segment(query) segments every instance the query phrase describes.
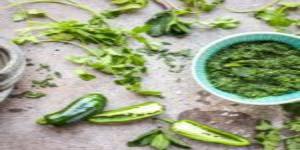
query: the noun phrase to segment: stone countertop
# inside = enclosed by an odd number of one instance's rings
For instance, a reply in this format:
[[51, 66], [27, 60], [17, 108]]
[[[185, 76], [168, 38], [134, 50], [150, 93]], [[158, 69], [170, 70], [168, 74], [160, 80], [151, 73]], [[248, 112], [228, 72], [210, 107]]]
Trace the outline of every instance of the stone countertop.
[[[78, 97], [90, 92], [101, 92], [109, 98], [107, 109], [111, 109], [151, 100], [158, 101], [167, 106], [167, 112], [162, 116], [173, 118], [188, 118], [197, 120], [247, 136], [251, 136], [255, 122], [258, 118], [269, 119], [280, 124], [284, 118], [283, 114], [278, 106], [252, 106], [232, 103], [213, 96], [202, 90], [192, 78], [190, 66], [191, 62], [187, 61], [187, 66], [183, 72], [179, 73], [169, 72], [167, 66], [157, 59], [150, 57], [148, 62], [149, 72], [144, 79], [144, 84], [149, 88], [161, 90], [165, 94], [165, 99], [151, 98], [144, 98], [136, 95], [113, 83], [113, 77], [97, 73], [97, 80], [89, 81], [83, 81], [75, 75], [73, 70], [79, 67], [63, 59], [68, 55], [81, 54], [82, 50], [69, 45], [51, 43], [21, 46], [27, 56], [35, 66], [28, 66], [24, 77], [16, 87], [13, 93], [17, 94], [31, 89], [31, 80], [44, 78], [48, 73], [44, 71], [36, 71], [38, 64], [49, 64], [51, 70], [61, 72], [62, 79], [54, 79], [59, 87], [53, 88], [38, 89], [49, 95], [37, 100], [22, 98], [9, 98], [0, 105], [0, 150], [35, 150], [40, 149], [49, 150], [140, 150], [150, 148], [127, 148], [126, 142], [149, 130], [161, 125], [151, 120], [146, 120], [139, 122], [123, 125], [94, 125], [84, 122], [64, 127], [42, 126], [35, 124], [35, 120], [44, 114], [61, 108]], [[232, 30], [204, 30], [194, 29], [192, 34], [184, 38], [162, 37], [163, 40], [174, 44], [170, 47], [175, 50], [188, 48], [193, 49], [194, 54], [202, 47], [215, 40], [233, 34], [254, 31], [274, 31], [269, 27], [249, 14], [234, 14], [221, 9], [203, 15], [203, 19], [212, 19], [221, 16], [229, 16], [241, 20], [242, 23], [239, 28]], [[76, 19], [84, 21], [88, 20], [89, 15], [84, 12], [71, 7], [54, 4], [34, 4], [26, 7], [43, 9], [53, 17], [59, 20]], [[151, 2], [148, 7], [132, 14], [123, 15], [111, 21], [113, 25], [125, 28], [130, 28], [142, 24], [157, 12], [161, 11], [160, 7]], [[27, 26], [24, 22], [16, 23], [12, 22], [11, 16], [16, 9], [0, 10], [0, 35], [9, 38], [14, 38], [15, 30]], [[188, 141], [195, 150], [256, 150], [260, 148], [254, 146], [243, 148], [236, 148], [198, 142]], [[108, 0], [78, 0], [92, 7], [101, 10], [113, 7]], [[238, 0], [228, 0], [227, 5], [240, 8], [248, 4], [252, 6], [261, 4], [271, 0], [246, 0], [242, 3]], [[0, 7], [6, 5], [6, 1], [0, 1]]]

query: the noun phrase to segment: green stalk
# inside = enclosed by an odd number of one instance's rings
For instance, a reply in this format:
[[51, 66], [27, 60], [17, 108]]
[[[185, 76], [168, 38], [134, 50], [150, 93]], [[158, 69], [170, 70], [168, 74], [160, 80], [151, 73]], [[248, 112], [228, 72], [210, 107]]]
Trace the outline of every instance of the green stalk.
[[93, 55], [97, 55], [92, 51], [90, 51], [92, 50], [88, 47], [84, 45], [78, 43], [67, 41], [50, 40], [41, 40], [37, 43], [62, 43], [72, 45], [80, 48], [85, 50], [89, 53]]
[[15, 2], [3, 7], [0, 7], [0, 10], [6, 9], [10, 9], [9, 8], [18, 6], [27, 4], [38, 3], [55, 3], [65, 5], [72, 6], [86, 11], [92, 14], [93, 15], [98, 16], [98, 12], [95, 11], [91, 8], [85, 5], [77, 3], [77, 2], [70, 0], [63, 1], [59, 0], [26, 0], [28, 1]]
[[267, 8], [271, 6], [276, 4], [282, 0], [274, 0], [269, 3], [263, 5], [255, 9], [242, 10], [234, 9], [236, 8], [224, 7], [224, 8], [229, 11], [235, 13], [245, 13], [256, 12]]

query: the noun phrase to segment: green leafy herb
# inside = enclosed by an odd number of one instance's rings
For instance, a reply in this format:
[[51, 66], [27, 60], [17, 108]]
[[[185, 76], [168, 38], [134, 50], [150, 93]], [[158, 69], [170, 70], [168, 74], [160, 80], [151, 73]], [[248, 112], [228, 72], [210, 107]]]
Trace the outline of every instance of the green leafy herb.
[[277, 7], [268, 7], [262, 10], [256, 12], [255, 15], [256, 18], [263, 20], [268, 24], [280, 30], [281, 29], [288, 26], [295, 25], [299, 24], [300, 19], [296, 19], [289, 17], [289, 11], [294, 10], [298, 8], [300, 8], [300, 3], [298, 2], [283, 2]]
[[46, 15], [46, 13], [44, 11], [36, 9], [31, 9], [27, 10], [23, 10], [18, 12], [14, 14], [13, 19], [16, 22], [22, 21], [32, 18], [38, 18], [45, 17]]
[[286, 123], [285, 126], [287, 128], [292, 131], [299, 132], [300, 132], [300, 118], [296, 118], [295, 120], [292, 120]]
[[284, 43], [272, 42], [247, 42], [233, 45], [220, 51], [209, 59], [206, 65], [206, 69], [208, 73], [208, 77], [211, 83], [217, 88], [227, 92], [234, 93], [241, 96], [251, 98], [259, 98], [269, 96], [281, 95], [298, 91], [300, 90], [300, 76], [299, 71], [296, 66], [298, 66], [300, 57], [300, 53], [298, 49]]
[[266, 121], [261, 121], [256, 127], [257, 132], [256, 139], [262, 146], [263, 144], [264, 150], [276, 150], [279, 145], [280, 141], [280, 130], [278, 128], [274, 128], [271, 124], [270, 122]]
[[149, 35], [157, 37], [158, 36], [167, 35], [171, 35], [182, 36], [187, 34], [191, 32], [191, 23], [186, 22], [180, 19], [176, 10], [172, 10], [168, 11], [164, 11], [155, 15], [155, 17], [154, 17], [145, 23], [150, 27], [150, 28], [148, 32], [147, 32]]
[[51, 70], [50, 66], [47, 64], [39, 64], [39, 68], [35, 71], [47, 70], [46, 71], [50, 72]]
[[48, 75], [45, 79], [41, 80], [33, 80], [32, 83], [32, 87], [46, 88], [49, 87], [57, 87], [57, 84], [56, 84], [52, 82], [54, 79], [54, 78], [49, 75], [49, 77]]
[[97, 78], [96, 77], [96, 76], [91, 74], [86, 71], [82, 69], [78, 69], [74, 71], [76, 72], [76, 73], [82, 80], [89, 81]]
[[107, 12], [101, 13], [105, 16], [109, 18], [113, 18], [119, 16], [120, 14], [130, 12], [135, 11], [142, 8], [146, 7], [149, 2], [147, 1], [149, 0], [111, 0], [113, 4], [118, 5], [119, 7], [115, 9], [106, 11]]
[[292, 138], [290, 138], [285, 141], [285, 144], [286, 150], [299, 150], [300, 148], [300, 136]]
[[180, 0], [189, 6], [198, 10], [206, 12], [209, 12], [215, 9], [218, 5], [222, 4], [225, 0], [214, 0], [211, 2], [206, 1], [208, 0]]
[[46, 96], [46, 94], [41, 92], [39, 92], [27, 91], [23, 93], [24, 97], [34, 99], [38, 99]]
[[172, 134], [168, 131], [167, 131], [160, 129], [154, 129], [156, 130], [152, 130], [140, 136], [134, 140], [127, 143], [129, 144], [126, 144], [130, 147], [138, 147], [149, 146], [157, 150], [167, 150], [171, 145], [185, 149], [190, 149], [190, 146], [185, 143], [179, 139], [176, 138], [175, 135]]

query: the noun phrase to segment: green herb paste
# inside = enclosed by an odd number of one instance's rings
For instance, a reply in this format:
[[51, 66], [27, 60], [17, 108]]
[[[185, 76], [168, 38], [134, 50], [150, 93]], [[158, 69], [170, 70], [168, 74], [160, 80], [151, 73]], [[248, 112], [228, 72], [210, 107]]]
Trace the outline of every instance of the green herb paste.
[[209, 59], [206, 65], [206, 69], [210, 82], [218, 89], [245, 97], [252, 98], [259, 98], [269, 96], [276, 96], [285, 94], [295, 92], [300, 90], [300, 50], [284, 43], [274, 42], [269, 41], [267, 42], [256, 42], [240, 43], [223, 49]]

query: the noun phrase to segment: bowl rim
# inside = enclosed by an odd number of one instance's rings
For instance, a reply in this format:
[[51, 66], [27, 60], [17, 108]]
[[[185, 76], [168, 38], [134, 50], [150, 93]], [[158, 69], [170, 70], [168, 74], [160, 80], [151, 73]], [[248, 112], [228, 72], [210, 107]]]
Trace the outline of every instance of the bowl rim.
[[197, 83], [201, 87], [205, 90], [214, 95], [225, 100], [244, 104], [257, 105], [276, 105], [290, 103], [300, 101], [300, 98], [295, 98], [280, 102], [264, 102], [254, 101], [252, 102], [239, 100], [221, 95], [207, 87], [207, 86], [201, 82], [197, 75], [197, 73], [196, 68], [198, 59], [208, 50], [208, 48], [216, 44], [229, 39], [242, 36], [254, 35], [258, 35], [262, 34], [267, 35], [274, 35], [285, 36], [298, 39], [300, 40], [300, 37], [295, 35], [285, 33], [271, 32], [267, 32], [261, 31], [263, 32], [256, 31], [258, 32], [251, 32], [239, 33], [227, 36], [224, 37], [209, 43], [209, 44], [200, 49], [194, 57], [192, 61], [191, 69], [193, 78]]

